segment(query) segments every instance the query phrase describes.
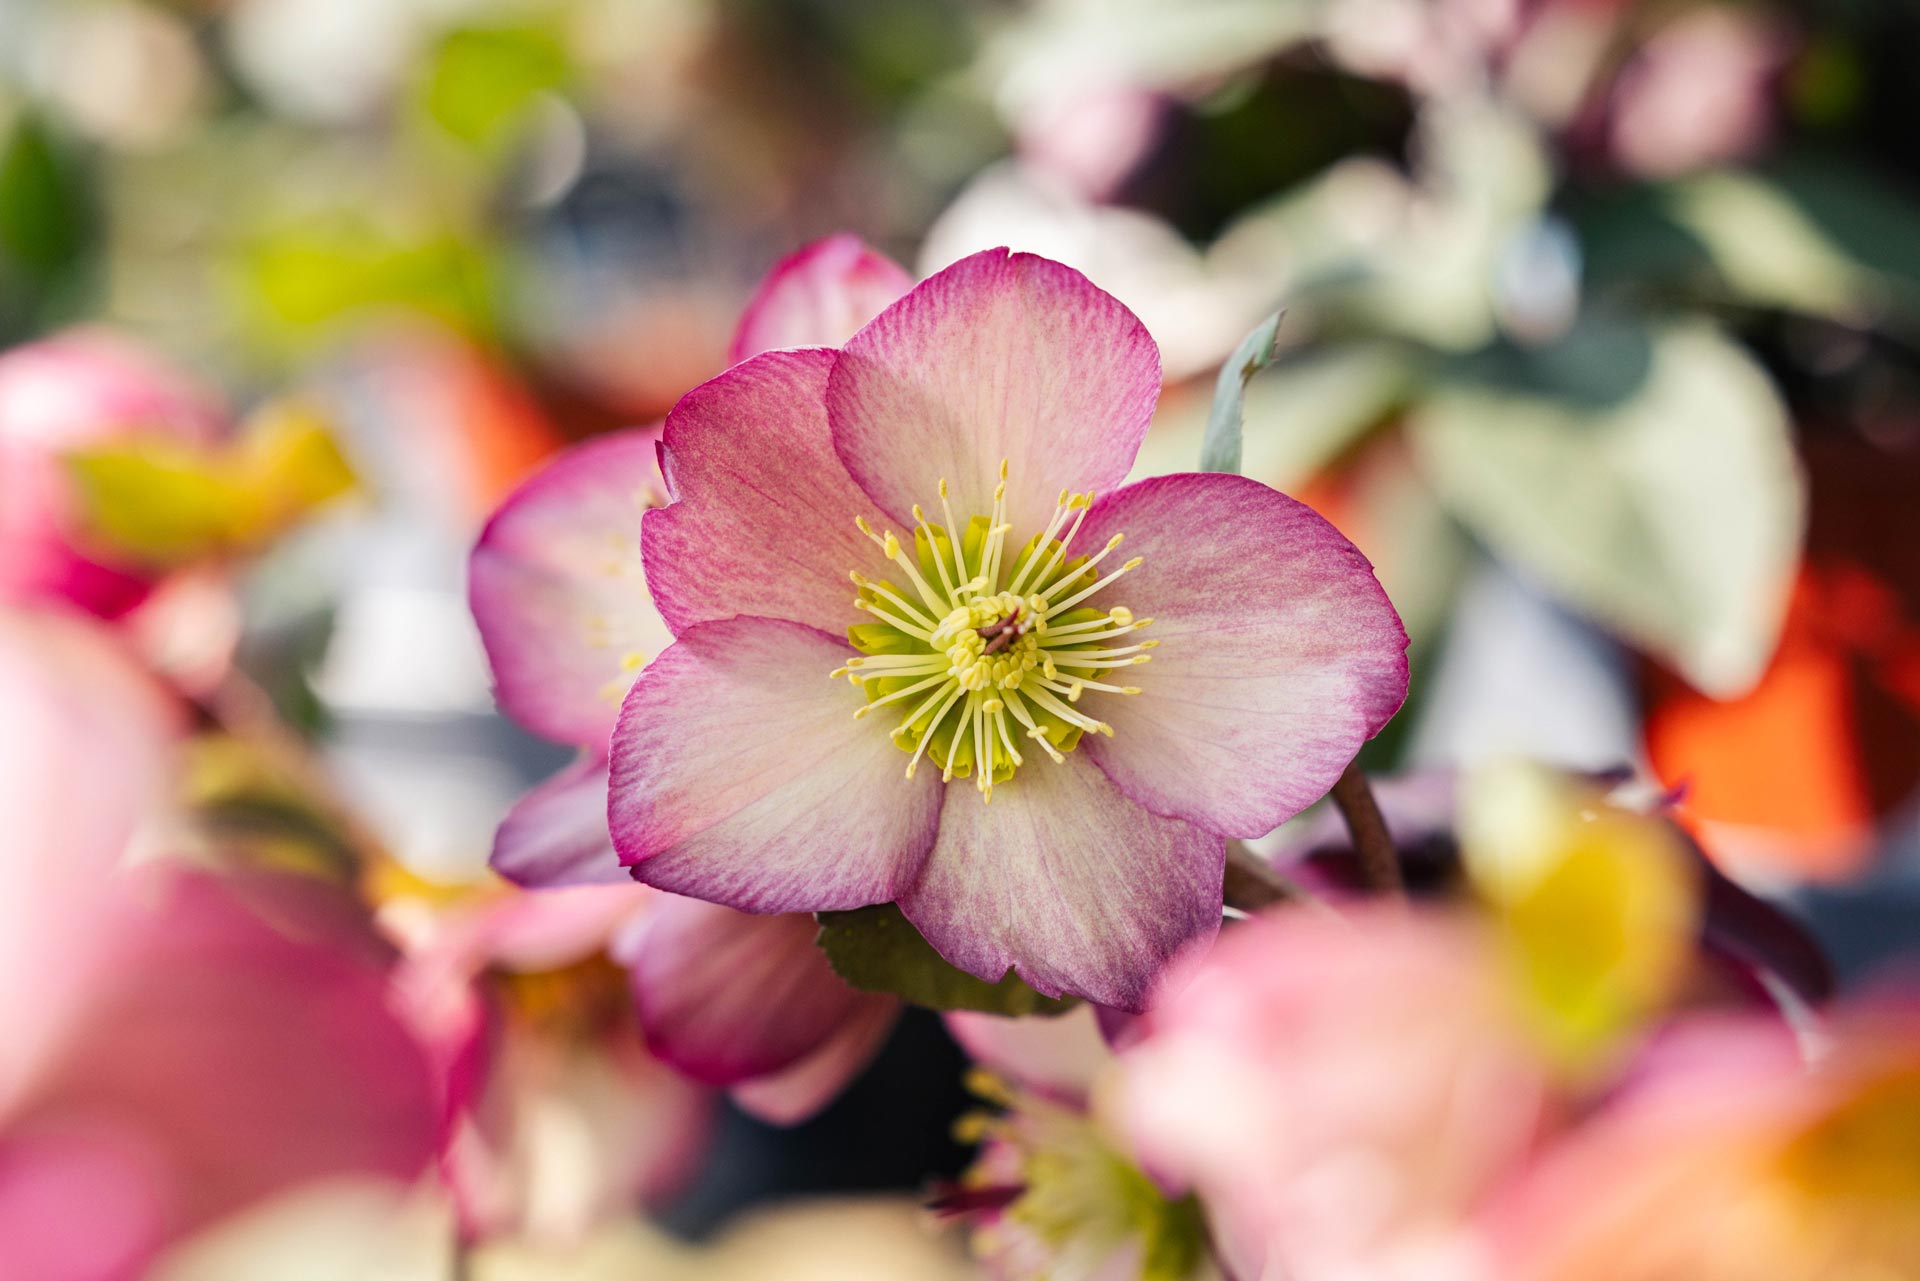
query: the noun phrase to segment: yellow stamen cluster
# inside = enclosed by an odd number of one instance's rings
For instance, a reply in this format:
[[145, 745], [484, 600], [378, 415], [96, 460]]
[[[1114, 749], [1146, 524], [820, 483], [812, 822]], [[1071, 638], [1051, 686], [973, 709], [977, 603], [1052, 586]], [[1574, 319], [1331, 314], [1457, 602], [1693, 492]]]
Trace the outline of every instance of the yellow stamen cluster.
[[874, 621], [848, 633], [864, 654], [832, 672], [866, 688], [869, 701], [855, 717], [896, 705], [906, 714], [891, 734], [911, 755], [905, 775], [912, 779], [923, 755], [940, 761], [943, 780], [972, 773], [986, 798], [1024, 762], [1021, 745], [1035, 745], [1058, 764], [1087, 731], [1112, 735], [1112, 727], [1078, 707], [1087, 691], [1132, 696], [1142, 691], [1104, 679], [1120, 668], [1145, 664], [1156, 641], [1108, 645], [1151, 624], [1120, 605], [1103, 612], [1081, 603], [1142, 563], [1137, 557], [1102, 575], [1097, 569], [1123, 541], [1117, 534], [1091, 556], [1073, 556], [1071, 546], [1095, 495], [1062, 491], [1046, 529], [1007, 559], [1006, 465], [1003, 461], [991, 515], [956, 524], [944, 479], [938, 486], [944, 525], [933, 524], [917, 505], [912, 544], [857, 517], [856, 525], [903, 574], [906, 588], [853, 571], [857, 607]]

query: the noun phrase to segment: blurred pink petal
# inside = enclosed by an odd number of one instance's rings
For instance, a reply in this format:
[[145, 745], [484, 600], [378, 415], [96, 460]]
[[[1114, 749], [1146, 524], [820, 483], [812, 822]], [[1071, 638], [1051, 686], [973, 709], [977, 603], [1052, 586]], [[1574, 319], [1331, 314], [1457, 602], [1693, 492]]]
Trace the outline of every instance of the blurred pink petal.
[[[121, 1256], [179, 1236], [284, 1188], [333, 1175], [366, 1174], [409, 1180], [421, 1171], [436, 1146], [431, 1081], [424, 1053], [389, 1010], [385, 974], [325, 939], [288, 939], [241, 907], [229, 891], [202, 875], [156, 869], [128, 876], [92, 923], [108, 940], [58, 1044], [46, 1045], [31, 1082], [0, 1113], [0, 1149], [15, 1168], [0, 1181], [8, 1195], [28, 1198], [46, 1232], [61, 1234], [101, 1213], [100, 1194], [151, 1220], [139, 1242], [104, 1251], [97, 1272], [76, 1271], [72, 1281], [125, 1276]], [[47, 1240], [0, 1235], [0, 1276], [40, 1276], [22, 1265]], [[60, 1196], [25, 1161], [34, 1152], [61, 1163]], [[0, 1208], [0, 1222], [23, 1212], [17, 1204]]]
[[154, 584], [152, 574], [91, 553], [75, 526], [74, 498], [63, 460], [65, 452], [117, 440], [147, 436], [186, 443], [209, 443], [222, 431], [224, 419], [217, 400], [130, 342], [107, 332], [81, 330], [0, 353], [0, 600], [63, 600], [101, 617], [116, 618], [140, 602]]
[[516, 802], [496, 832], [490, 867], [506, 879], [525, 888], [554, 888], [594, 884], [611, 885], [631, 883], [613, 848], [607, 820], [607, 760], [591, 754], [533, 788]]
[[899, 1003], [893, 999], [869, 994], [816, 1050], [780, 1072], [736, 1084], [729, 1093], [737, 1106], [766, 1122], [783, 1126], [806, 1120], [828, 1105], [868, 1066], [883, 1047], [899, 1016]]
[[1114, 1062], [1093, 1007], [1084, 1004], [1061, 1016], [1012, 1018], [965, 1011], [948, 1012], [944, 1017], [949, 1033], [976, 1063], [1031, 1092], [1066, 1101], [1084, 1102], [1097, 1076]]
[[656, 458], [657, 430], [635, 429], [589, 440], [566, 451], [514, 491], [484, 528], [469, 564], [469, 599], [492, 665], [499, 704], [520, 724], [558, 742], [603, 750], [622, 698], [643, 664], [666, 646], [671, 636], [650, 602], [639, 542], [642, 513], [667, 501]]
[[868, 321], [910, 289], [914, 280], [905, 270], [852, 235], [842, 233], [810, 244], [779, 262], [762, 281], [742, 315], [729, 352], [730, 364], [773, 349], [806, 346], [840, 346]]
[[818, 1052], [848, 1024], [869, 1022], [876, 1012], [884, 1012], [888, 1025], [899, 1006], [896, 999], [858, 992], [835, 975], [815, 941], [818, 925], [809, 914], [749, 915], [699, 900], [660, 896], [622, 953], [630, 972], [642, 1029], [653, 1052], [697, 1079], [724, 1086], [783, 1071]]
[[1486, 942], [1459, 922], [1376, 910], [1336, 920], [1296, 911], [1230, 929], [1181, 994], [1151, 1012], [1145, 1037], [1122, 1054], [1115, 1113], [1150, 1170], [1202, 1193], [1239, 1262], [1302, 1281], [1358, 1276], [1436, 1279], [1466, 1274], [1477, 1245], [1466, 1224], [1483, 1196], [1529, 1148], [1544, 1105], [1543, 1070], [1507, 1015], [1501, 973]]

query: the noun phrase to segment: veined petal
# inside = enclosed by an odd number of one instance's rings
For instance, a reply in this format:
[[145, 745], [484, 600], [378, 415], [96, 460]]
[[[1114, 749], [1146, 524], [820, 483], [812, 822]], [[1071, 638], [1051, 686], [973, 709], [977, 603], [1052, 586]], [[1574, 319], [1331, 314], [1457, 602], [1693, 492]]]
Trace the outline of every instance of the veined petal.
[[593, 439], [562, 453], [511, 495], [484, 529], [470, 561], [469, 599], [492, 665], [499, 702], [508, 715], [535, 732], [562, 743], [601, 747], [617, 716], [620, 702], [641, 664], [666, 647], [671, 635], [650, 602], [638, 544], [643, 511], [666, 501], [656, 459], [658, 431], [640, 428]]
[[761, 618], [734, 618], [690, 627], [642, 676], [629, 695], [613, 738], [610, 816], [615, 847], [638, 881], [752, 912], [833, 910], [889, 901], [914, 880], [934, 839], [941, 803], [941, 786], [932, 771], [904, 780], [901, 754], [887, 734], [854, 719], [860, 693], [826, 675], [852, 652], [842, 641], [793, 623]]
[[913, 503], [927, 501], [943, 478], [951, 484], [955, 511], [990, 513], [1002, 459], [1012, 461], [1006, 516], [1020, 532], [1042, 529], [1061, 489], [1103, 489], [1121, 482], [1139, 449], [1160, 388], [1159, 351], [1143, 326], [1125, 307], [1074, 270], [1046, 259], [1000, 249], [969, 256], [918, 285], [845, 344], [828, 384], [826, 403], [835, 447], [856, 481], [893, 520], [907, 526]]
[[1124, 531], [1127, 550], [1144, 561], [1114, 592], [1136, 615], [1155, 619], [1149, 635], [1160, 642], [1150, 665], [1128, 672], [1144, 693], [1100, 705], [1113, 735], [1087, 738], [1082, 747], [1123, 790], [1146, 808], [1240, 838], [1263, 835], [1325, 794], [1362, 745], [1399, 709], [1407, 690], [1406, 633], [1364, 555], [1311, 509], [1254, 480], [1222, 474], [1186, 474], [1148, 479], [1096, 501], [1081, 536], [1090, 547]]
[[695, 1079], [725, 1086], [785, 1069], [823, 1047], [870, 999], [837, 977], [814, 942], [819, 927], [808, 913], [750, 915], [693, 898], [660, 897], [619, 953], [629, 970], [641, 1025], [650, 1051]]
[[1143, 1008], [1160, 973], [1182, 949], [1209, 940], [1221, 922], [1224, 845], [1220, 837], [1185, 822], [1156, 816], [1136, 805], [1081, 753], [1074, 753], [1060, 766], [1039, 760], [985, 802], [970, 792], [952, 797], [943, 808], [937, 841], [920, 876], [898, 900], [904, 913], [947, 960], [976, 976], [997, 981], [1010, 967], [1043, 995], [1069, 993], [1131, 1011]]
[[599, 884], [625, 884], [629, 881], [613, 848], [607, 820], [608, 763], [604, 756], [588, 755], [535, 787], [516, 802], [496, 832], [490, 864], [493, 870], [512, 883], [530, 889]]
[[860, 1007], [821, 1048], [778, 1074], [742, 1082], [729, 1091], [733, 1100], [741, 1109], [770, 1124], [784, 1126], [803, 1122], [824, 1108], [861, 1074], [883, 1048], [899, 1016], [900, 1003], [888, 997], [866, 993]]
[[769, 350], [808, 346], [838, 346], [912, 287], [913, 279], [902, 267], [849, 233], [820, 239], [783, 259], [764, 278], [743, 313], [728, 353], [732, 364]]
[[874, 549], [855, 528], [854, 518], [871, 510], [871, 502], [841, 466], [828, 435], [822, 399], [834, 354], [821, 348], [766, 353], [743, 362], [684, 396], [671, 413], [664, 432], [663, 463], [676, 502], [646, 517], [643, 534], [644, 553], [658, 608], [676, 632], [707, 620], [745, 615], [784, 619], [831, 632], [863, 619], [854, 609], [848, 570], [876, 562]]

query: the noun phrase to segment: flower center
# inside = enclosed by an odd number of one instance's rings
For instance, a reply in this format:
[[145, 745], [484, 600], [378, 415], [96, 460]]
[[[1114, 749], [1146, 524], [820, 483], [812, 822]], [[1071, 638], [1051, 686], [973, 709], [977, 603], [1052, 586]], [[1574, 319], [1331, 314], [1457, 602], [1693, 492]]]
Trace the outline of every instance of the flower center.
[[1092, 555], [1071, 555], [1071, 546], [1095, 495], [1062, 491], [1047, 527], [1010, 556], [1005, 509], [1007, 464], [1003, 461], [992, 514], [955, 522], [944, 479], [938, 484], [943, 524], [932, 523], [917, 504], [911, 547], [860, 518], [855, 522], [905, 576], [905, 588], [852, 571], [857, 607], [876, 621], [848, 628], [849, 642], [863, 654], [830, 674], [849, 677], [869, 698], [856, 717], [891, 708], [902, 716], [891, 737], [911, 755], [904, 774], [911, 780], [924, 756], [941, 765], [943, 781], [972, 776], [985, 799], [1024, 763], [1021, 743], [1036, 745], [1058, 764], [1088, 730], [1112, 736], [1112, 727], [1081, 708], [1084, 694], [1136, 696], [1141, 689], [1109, 682], [1118, 669], [1146, 663], [1157, 641], [1112, 644], [1151, 624], [1120, 605], [1103, 610], [1084, 603], [1142, 563], [1137, 557], [1102, 575], [1098, 567], [1123, 541], [1118, 533]]

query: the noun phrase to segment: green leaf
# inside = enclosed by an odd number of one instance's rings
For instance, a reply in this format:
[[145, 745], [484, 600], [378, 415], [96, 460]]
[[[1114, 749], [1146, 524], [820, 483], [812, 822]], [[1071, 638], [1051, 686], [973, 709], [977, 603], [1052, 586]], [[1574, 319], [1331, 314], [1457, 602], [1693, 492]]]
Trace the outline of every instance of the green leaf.
[[910, 1002], [940, 1010], [968, 1010], [1009, 1016], [1061, 1014], [1078, 1003], [1075, 999], [1047, 999], [1010, 972], [994, 984], [965, 973], [944, 960], [893, 904], [819, 914], [819, 942], [835, 972], [856, 989], [895, 994]]
[[486, 146], [507, 135], [537, 97], [564, 88], [573, 77], [566, 51], [558, 35], [536, 26], [470, 27], [448, 33], [431, 58], [423, 91], [423, 105], [428, 116], [452, 137], [473, 146]]
[[298, 404], [275, 402], [251, 417], [238, 441], [214, 448], [198, 448], [150, 439], [135, 439], [74, 452], [66, 459], [75, 483], [82, 526], [97, 543], [132, 563], [171, 569], [210, 556], [257, 549], [327, 502], [353, 489], [354, 476], [326, 422]]
[[1789, 583], [1799, 552], [1806, 500], [1783, 406], [1764, 371], [1716, 328], [1682, 323], [1644, 334], [1646, 361], [1634, 386], [1604, 386], [1579, 370], [1576, 346], [1617, 359], [1642, 343], [1576, 340], [1556, 351], [1511, 355], [1525, 372], [1485, 360], [1457, 366], [1409, 420], [1409, 436], [1422, 469], [1452, 511], [1505, 560], [1533, 576], [1560, 599], [1673, 665], [1703, 691], [1726, 698], [1752, 687], [1776, 647]]
[[1201, 452], [1202, 471], [1238, 473], [1241, 467], [1244, 404], [1247, 386], [1253, 375], [1274, 362], [1279, 327], [1284, 316], [1284, 311], [1274, 314], [1255, 327], [1241, 342], [1220, 371]]

